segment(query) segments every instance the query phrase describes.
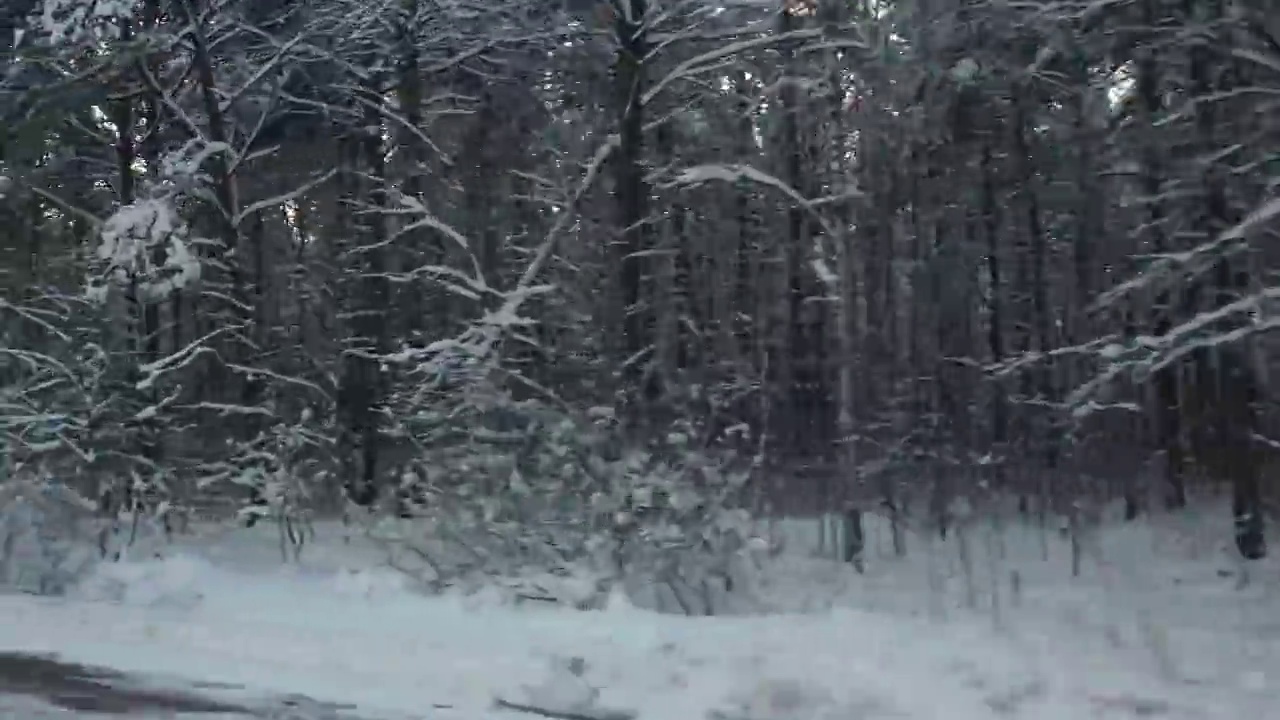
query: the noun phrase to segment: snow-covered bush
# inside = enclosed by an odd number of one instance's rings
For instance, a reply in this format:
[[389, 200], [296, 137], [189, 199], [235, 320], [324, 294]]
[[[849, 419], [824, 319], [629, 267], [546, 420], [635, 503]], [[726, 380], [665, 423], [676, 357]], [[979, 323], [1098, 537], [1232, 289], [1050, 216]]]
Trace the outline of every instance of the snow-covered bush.
[[119, 208], [104, 224], [95, 256], [98, 274], [90, 278], [86, 294], [91, 300], [106, 301], [113, 287], [128, 288], [140, 295], [134, 301], [151, 301], [168, 297], [175, 289], [185, 287], [200, 277], [201, 265], [189, 248], [191, 243], [186, 225], [178, 216], [173, 206], [174, 200], [166, 195], [143, 200]]
[[175, 555], [161, 558], [148, 558], [132, 561], [95, 564], [69, 591], [72, 596], [79, 599], [102, 601], [147, 607], [190, 608], [198, 604], [203, 598], [211, 577], [217, 578], [217, 570], [206, 561], [187, 555]]
[[202, 484], [205, 490], [224, 478], [242, 489], [240, 493], [251, 500], [238, 511], [241, 518], [249, 526], [261, 519], [268, 519], [276, 523], [279, 529], [281, 554], [284, 559], [298, 560], [305, 544], [312, 535], [311, 516], [317, 488], [321, 487], [328, 476], [321, 458], [328, 452], [329, 438], [323, 425], [315, 423], [310, 411], [303, 411], [297, 422], [278, 421], [273, 423], [225, 463], [228, 471], [206, 477]]
[[115, 424], [101, 422], [112, 407], [111, 393], [102, 391], [106, 357], [86, 329], [99, 319], [88, 306], [49, 287], [41, 294], [19, 307], [0, 302], [0, 467], [0, 482], [8, 483], [10, 473], [22, 465], [29, 476], [51, 477], [82, 495], [93, 496], [96, 491], [97, 467], [104, 457], [95, 446], [95, 436], [119, 427]]
[[678, 434], [668, 439], [676, 452], [633, 451], [607, 468], [608, 483], [593, 495], [593, 513], [598, 528], [607, 529], [615, 579], [627, 583], [633, 596], [637, 582], [650, 589], [650, 604], [659, 609], [673, 609], [688, 614], [709, 614], [717, 611], [725, 594], [739, 592], [751, 564], [743, 562], [750, 551], [748, 542], [756, 530], [749, 514], [743, 506], [743, 489], [749, 478], [748, 469], [728, 467], [728, 461], [687, 449]]
[[[42, 330], [40, 351], [0, 349], [9, 362], [0, 389], [0, 545], [0, 583], [30, 592], [62, 594], [96, 558], [121, 558], [140, 540], [161, 536], [165, 503], [156, 501], [155, 489], [164, 487], [164, 474], [144, 465], [132, 464], [120, 448], [129, 446], [128, 413], [120, 370], [94, 338], [104, 323], [91, 305], [52, 293], [26, 308], [13, 308], [14, 324], [26, 323], [29, 338], [32, 325]], [[64, 329], [53, 329], [41, 320], [61, 318]], [[150, 497], [143, 503], [143, 487]]]
[[640, 603], [659, 609], [698, 614], [717, 612], [719, 596], [736, 591], [735, 583], [750, 563], [742, 563], [753, 527], [743, 501], [751, 468], [688, 446], [690, 433], [672, 431], [658, 447], [625, 449], [609, 413], [602, 409], [579, 414], [541, 400], [516, 400], [498, 386], [482, 379], [437, 396], [437, 402], [422, 406], [405, 421], [402, 433], [415, 448], [414, 461], [405, 469], [406, 491], [411, 484], [420, 521], [383, 521], [371, 532], [393, 552], [393, 561], [436, 590], [501, 582], [517, 596], [559, 600], [585, 607], [599, 607], [615, 583], [648, 597]]
[[62, 595], [85, 576], [102, 555], [97, 546], [102, 525], [94, 519], [94, 504], [64, 484], [48, 477], [40, 478], [21, 472], [0, 486], [0, 586], [41, 595]]

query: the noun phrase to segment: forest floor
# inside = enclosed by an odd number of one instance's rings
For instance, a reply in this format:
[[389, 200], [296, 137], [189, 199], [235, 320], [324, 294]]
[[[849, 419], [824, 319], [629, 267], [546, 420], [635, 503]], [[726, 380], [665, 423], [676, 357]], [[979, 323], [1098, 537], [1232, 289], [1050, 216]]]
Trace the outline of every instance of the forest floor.
[[[549, 603], [487, 603], [482, 595], [425, 598], [370, 544], [344, 540], [341, 526], [322, 524], [299, 562], [283, 563], [273, 527], [205, 532], [149, 559], [105, 565], [66, 598], [0, 595], [0, 676], [0, 717], [60, 717], [104, 710], [57, 701], [59, 696], [85, 695], [85, 683], [132, 688], [133, 697], [155, 701], [161, 687], [175, 697], [198, 694], [209, 707], [138, 703], [133, 711], [117, 691], [117, 717], [167, 717], [218, 718], [277, 717], [463, 720], [519, 718], [527, 705], [569, 718], [636, 717], [640, 720], [968, 720], [993, 718], [1206, 720], [1273, 717], [1280, 692], [1280, 564], [1270, 560], [1244, 567], [1230, 553], [1229, 518], [1217, 510], [1201, 509], [1158, 520], [1103, 527], [1089, 538], [1080, 576], [1071, 577], [1068, 544], [1058, 534], [1008, 523], [1000, 530], [981, 525], [946, 540], [909, 534], [906, 557], [893, 556], [882, 523], [871, 523], [866, 574], [820, 556], [814, 522], [781, 522], [785, 554], [766, 565], [752, 591], [772, 610], [767, 614], [681, 617], [645, 611], [615, 596], [601, 611], [570, 610]], [[96, 677], [72, 665], [111, 668]]]

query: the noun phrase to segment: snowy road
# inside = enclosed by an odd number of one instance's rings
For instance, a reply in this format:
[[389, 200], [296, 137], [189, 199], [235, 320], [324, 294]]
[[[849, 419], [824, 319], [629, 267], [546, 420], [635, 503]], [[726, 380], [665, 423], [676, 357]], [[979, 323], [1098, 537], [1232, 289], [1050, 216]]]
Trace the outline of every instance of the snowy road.
[[0, 651], [0, 720], [36, 720], [40, 718], [101, 718], [105, 716], [136, 718], [182, 718], [210, 720], [369, 720], [354, 713], [352, 708], [323, 703], [301, 696], [281, 697], [255, 701], [216, 698], [218, 691], [226, 692], [237, 688], [217, 684], [185, 683], [172, 680], [151, 681], [107, 668], [87, 666], [46, 655]]
[[0, 652], [0, 691], [10, 696], [25, 697], [68, 710], [109, 714], [184, 713], [246, 713], [249, 709], [203, 697], [195, 692], [175, 688], [159, 689], [142, 688], [123, 674], [101, 668], [93, 668], [60, 660], [55, 657], [22, 653]]

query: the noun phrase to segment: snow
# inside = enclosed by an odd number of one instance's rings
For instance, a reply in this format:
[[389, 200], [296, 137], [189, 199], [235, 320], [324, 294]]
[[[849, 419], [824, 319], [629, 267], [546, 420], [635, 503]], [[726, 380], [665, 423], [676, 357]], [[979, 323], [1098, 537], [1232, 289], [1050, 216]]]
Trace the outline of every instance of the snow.
[[[199, 259], [190, 251], [187, 229], [168, 200], [146, 199], [121, 207], [105, 221], [101, 230], [101, 243], [96, 250], [96, 259], [106, 267], [105, 284], [91, 283], [87, 293], [91, 300], [102, 302], [106, 297], [107, 289], [111, 284], [125, 285], [136, 281], [144, 297], [150, 299], [164, 298], [177, 289], [185, 287], [200, 278], [201, 268]], [[153, 255], [157, 248], [162, 248], [164, 257], [159, 266], [155, 266]]]
[[90, 3], [79, 0], [44, 0], [40, 7], [41, 11], [38, 27], [56, 44], [79, 42], [92, 38], [102, 38], [115, 37], [119, 20], [130, 16], [132, 12], [131, 4], [125, 0], [100, 0]]
[[[242, 686], [245, 692], [290, 693], [358, 707], [361, 717], [516, 718], [527, 705], [593, 718], [779, 720], [1038, 718], [1229, 718], [1270, 716], [1280, 675], [1280, 575], [1275, 564], [1254, 564], [1244, 582], [1217, 508], [1153, 522], [1111, 526], [1086, 537], [1082, 574], [1071, 578], [1067, 543], [1056, 532], [1008, 523], [1001, 531], [979, 521], [943, 539], [909, 531], [907, 558], [892, 557], [884, 523], [871, 518], [865, 576], [827, 558], [814, 521], [779, 521], [785, 554], [766, 565], [752, 586], [766, 614], [690, 618], [652, 613], [615, 591], [601, 611], [577, 611], [545, 603], [489, 603], [496, 595], [427, 597], [414, 593], [414, 584], [387, 567], [379, 549], [323, 522], [299, 562], [283, 565], [274, 528], [200, 530], [200, 536], [180, 539], [151, 559], [104, 565], [67, 597], [0, 596], [0, 651], [57, 652], [69, 660], [141, 673]], [[961, 539], [968, 546], [970, 573], [958, 553]]]

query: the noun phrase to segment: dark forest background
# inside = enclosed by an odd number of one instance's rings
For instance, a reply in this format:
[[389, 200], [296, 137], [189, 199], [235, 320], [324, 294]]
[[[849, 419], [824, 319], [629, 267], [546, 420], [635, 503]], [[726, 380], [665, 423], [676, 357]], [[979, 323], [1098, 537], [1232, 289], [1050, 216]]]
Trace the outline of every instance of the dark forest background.
[[5, 3], [0, 13], [0, 413], [11, 478], [55, 478], [107, 514], [217, 507], [292, 517], [352, 502], [393, 512], [465, 511], [489, 523], [657, 507], [704, 518], [712, 505], [763, 515], [872, 512], [945, 531], [958, 505], [1073, 521], [1112, 501], [1130, 517], [1182, 507], [1201, 494], [1231, 497], [1240, 553], [1260, 558], [1277, 446], [1274, 342], [1280, 163], [1280, 12], [1268, 0], [902, 0], [309, 0], [32, 0]]

